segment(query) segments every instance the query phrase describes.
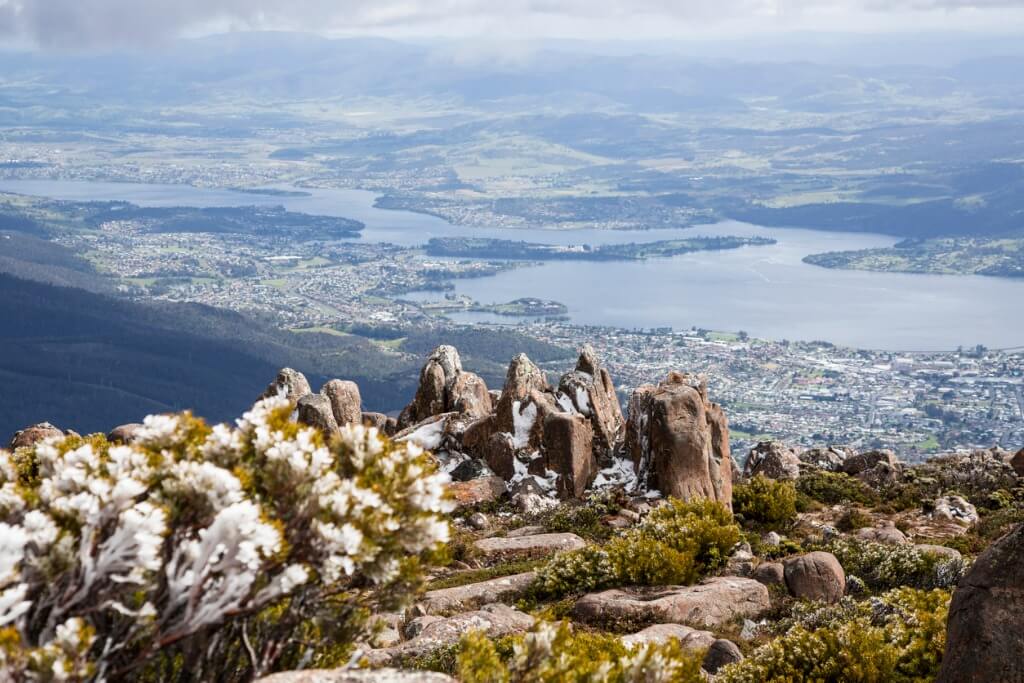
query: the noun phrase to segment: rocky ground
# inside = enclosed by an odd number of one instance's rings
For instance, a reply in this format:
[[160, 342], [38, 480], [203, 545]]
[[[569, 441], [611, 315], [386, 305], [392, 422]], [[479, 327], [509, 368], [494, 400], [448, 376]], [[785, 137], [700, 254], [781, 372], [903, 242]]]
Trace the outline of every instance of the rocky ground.
[[[777, 442], [762, 442], [738, 462], [730, 451], [727, 417], [708, 395], [706, 380], [678, 373], [635, 390], [623, 415], [610, 377], [590, 348], [584, 348], [574, 369], [553, 382], [523, 354], [513, 359], [500, 393], [463, 367], [456, 349], [442, 345], [425, 361], [415, 398], [398, 417], [362, 412], [358, 386], [334, 379], [315, 394], [301, 373], [282, 369], [266, 394], [284, 392], [295, 402], [297, 420], [333, 435], [341, 425], [362, 421], [393, 437], [428, 449], [452, 479], [448, 491], [457, 504], [449, 549], [414, 605], [401, 613], [377, 613], [373, 637], [360, 643], [350, 662], [375, 669], [276, 673], [266, 681], [463, 681], [664, 680], [975, 680], [1023, 680], [1024, 641], [1019, 637], [1024, 549], [1019, 521], [1024, 520], [1024, 449], [1014, 455], [998, 449], [948, 454], [918, 465], [904, 465], [892, 451], [854, 452], [840, 446], [799, 451]], [[61, 432], [51, 425], [36, 425], [14, 435], [12, 449]], [[636, 661], [646, 643], [660, 646], [658, 666]], [[107, 437], [112, 441], [131, 441], [136, 425], [122, 425]]]

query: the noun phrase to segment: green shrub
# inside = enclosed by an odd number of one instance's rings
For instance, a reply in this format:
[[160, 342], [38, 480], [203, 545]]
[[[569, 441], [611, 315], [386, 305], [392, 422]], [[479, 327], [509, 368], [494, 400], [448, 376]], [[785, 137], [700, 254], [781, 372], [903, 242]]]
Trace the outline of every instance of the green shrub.
[[615, 635], [587, 632], [574, 632], [566, 621], [556, 624], [541, 622], [530, 633], [495, 642], [478, 632], [467, 634], [461, 641], [457, 658], [459, 680], [468, 683], [584, 683], [595, 681], [614, 683], [645, 683], [649, 681], [663, 681], [675, 683], [696, 683], [704, 681], [701, 671], [702, 652], [683, 651], [675, 640], [662, 645], [648, 645], [627, 649]]
[[870, 527], [874, 524], [872, 517], [861, 509], [856, 507], [850, 507], [836, 520], [836, 528], [841, 531], [848, 532], [854, 531], [858, 529]]
[[603, 547], [591, 546], [554, 557], [539, 571], [531, 592], [536, 597], [558, 597], [568, 594], [627, 584], [640, 585], [691, 584], [710, 571], [724, 565], [732, 548], [740, 540], [740, 532], [727, 509], [719, 503], [708, 501], [685, 502], [672, 499], [648, 515], [639, 526], [613, 539]]
[[877, 505], [880, 501], [879, 495], [859, 480], [843, 473], [813, 470], [808, 472], [802, 473], [796, 484], [797, 492], [812, 500], [826, 505], [849, 504], [859, 504], [867, 506]]
[[796, 502], [796, 488], [792, 482], [773, 480], [758, 474], [747, 483], [734, 485], [733, 494], [734, 511], [746, 520], [754, 521], [768, 528], [781, 528], [795, 519], [797, 515]]
[[910, 544], [884, 544], [853, 539], [840, 539], [827, 544], [824, 549], [834, 554], [848, 575], [858, 576], [871, 590], [884, 590], [905, 586], [922, 589], [954, 587], [966, 571], [967, 565], [963, 560], [946, 558], [933, 553], [921, 550]]
[[876, 602], [855, 603], [845, 600], [837, 605], [822, 607], [794, 607], [794, 614], [783, 635], [759, 648], [743, 661], [720, 670], [717, 680], [721, 683], [759, 683], [763, 681], [820, 681], [824, 683], [922, 683], [935, 679], [945, 647], [945, 629], [950, 593], [941, 590], [925, 591], [903, 588], [886, 593]]

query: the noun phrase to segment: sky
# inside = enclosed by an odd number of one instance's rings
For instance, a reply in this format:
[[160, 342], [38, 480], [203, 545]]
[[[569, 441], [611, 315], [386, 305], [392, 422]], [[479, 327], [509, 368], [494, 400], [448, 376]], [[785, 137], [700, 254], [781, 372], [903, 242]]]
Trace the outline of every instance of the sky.
[[371, 35], [398, 38], [445, 36], [475, 39], [530, 39], [549, 38], [659, 40], [679, 38], [734, 38], [799, 31], [874, 33], [931, 33], [955, 31], [1024, 33], [1024, 0], [0, 0], [0, 41], [9, 45], [33, 45], [45, 50], [100, 49], [154, 45], [177, 38], [244, 30], [278, 30], [314, 32], [327, 36]]

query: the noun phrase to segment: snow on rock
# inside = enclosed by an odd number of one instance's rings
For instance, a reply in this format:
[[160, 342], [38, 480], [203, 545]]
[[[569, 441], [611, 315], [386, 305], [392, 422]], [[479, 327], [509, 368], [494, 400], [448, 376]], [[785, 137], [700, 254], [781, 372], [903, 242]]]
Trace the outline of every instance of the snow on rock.
[[533, 428], [537, 415], [537, 405], [533, 403], [529, 403], [522, 409], [520, 401], [514, 401], [512, 413], [514, 427], [513, 444], [516, 449], [524, 448], [528, 446], [530, 433]]

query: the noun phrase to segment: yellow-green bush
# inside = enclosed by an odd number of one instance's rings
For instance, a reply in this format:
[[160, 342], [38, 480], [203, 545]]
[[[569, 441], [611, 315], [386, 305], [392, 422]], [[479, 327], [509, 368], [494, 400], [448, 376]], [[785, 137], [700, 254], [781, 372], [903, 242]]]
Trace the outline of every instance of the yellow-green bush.
[[797, 514], [796, 502], [797, 498], [796, 489], [793, 483], [788, 481], [777, 481], [757, 474], [747, 483], [735, 485], [733, 489], [733, 501], [734, 511], [746, 520], [752, 521], [770, 528], [780, 528], [793, 521]]
[[847, 574], [858, 577], [872, 590], [884, 590], [905, 586], [923, 589], [954, 587], [966, 571], [968, 565], [961, 559], [953, 559], [922, 550], [909, 544], [896, 545], [851, 539], [837, 539], [823, 548], [835, 555]]
[[708, 572], [724, 564], [732, 548], [740, 539], [740, 530], [725, 507], [713, 501], [687, 502], [671, 499], [653, 512], [637, 527], [617, 536], [604, 546], [592, 546], [554, 557], [539, 572], [532, 591], [539, 597], [558, 597], [568, 593], [581, 592], [617, 585], [652, 585], [693, 583]]
[[933, 680], [938, 670], [945, 647], [945, 625], [950, 594], [942, 590], [925, 591], [903, 588], [889, 592], [876, 601], [844, 606], [840, 609], [831, 608], [836, 616], [830, 623], [820, 624], [820, 615], [815, 615], [813, 623], [797, 623], [783, 635], [758, 649], [744, 661], [726, 667], [719, 672], [718, 683], [760, 683], [764, 681], [818, 681], [824, 683], [922, 683]]
[[627, 649], [616, 635], [573, 631], [567, 622], [556, 624], [541, 622], [528, 634], [494, 642], [479, 632], [470, 633], [461, 640], [457, 659], [459, 680], [465, 683], [622, 683], [696, 683], [704, 681], [700, 670], [703, 653], [683, 651], [675, 640], [662, 645], [650, 645]]

